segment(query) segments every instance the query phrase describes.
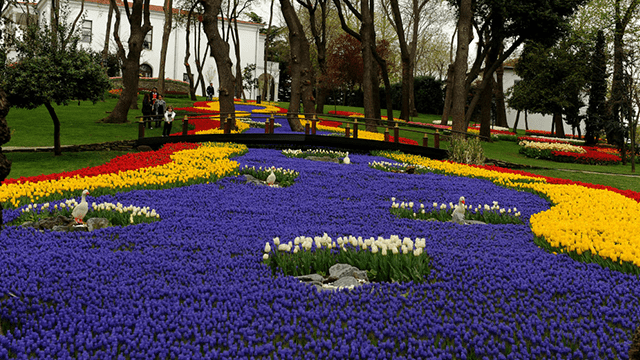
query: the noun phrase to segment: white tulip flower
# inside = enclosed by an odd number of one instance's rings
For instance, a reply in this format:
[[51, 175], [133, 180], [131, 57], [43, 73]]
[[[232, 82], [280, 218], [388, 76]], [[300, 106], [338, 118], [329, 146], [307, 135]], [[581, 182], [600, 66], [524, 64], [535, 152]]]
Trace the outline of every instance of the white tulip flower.
[[268, 260], [269, 259], [269, 255], [265, 253], [264, 255], [263, 253], [263, 260]]
[[408, 207], [413, 208], [414, 204], [413, 202], [409, 202], [408, 205]]
[[271, 251], [271, 247], [269, 243], [267, 242], [265, 245], [264, 251], [265, 253], [269, 253]]
[[280, 241], [279, 237], [275, 237], [273, 240], [274, 245], [278, 246], [280, 245]]
[[433, 205], [434, 208], [437, 208], [438, 207], [438, 203], [436, 202], [434, 202]]

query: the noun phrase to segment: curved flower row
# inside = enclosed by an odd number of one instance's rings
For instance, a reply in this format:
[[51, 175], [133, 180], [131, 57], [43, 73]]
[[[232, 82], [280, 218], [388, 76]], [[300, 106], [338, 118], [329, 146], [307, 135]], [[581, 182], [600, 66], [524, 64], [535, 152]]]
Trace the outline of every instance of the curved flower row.
[[100, 166], [84, 168], [78, 170], [51, 174], [28, 177], [22, 177], [14, 179], [6, 179], [1, 183], [5, 185], [29, 182], [35, 182], [57, 180], [64, 178], [70, 178], [75, 176], [84, 177], [89, 177], [97, 175], [157, 166], [166, 164], [171, 161], [171, 155], [176, 152], [188, 149], [195, 149], [199, 147], [199, 144], [189, 143], [168, 143], [159, 150], [153, 151], [125, 154], [117, 157]]
[[[548, 196], [555, 205], [549, 210], [532, 216], [530, 222], [535, 235], [542, 236], [554, 247], [561, 247], [579, 254], [588, 251], [614, 261], [625, 261], [640, 266], [640, 234], [628, 230], [640, 227], [640, 203], [615, 192], [600, 189], [588, 188], [578, 185], [548, 184], [545, 178], [522, 175], [525, 173], [499, 172], [483, 168], [451, 163], [440, 162], [412, 155], [387, 153], [386, 156], [401, 162], [416, 164], [458, 175], [487, 178], [497, 184], [515, 188], [528, 188]], [[522, 179], [531, 180], [527, 182], [513, 182]]]
[[570, 152], [584, 154], [588, 151], [579, 146], [574, 146], [567, 143], [557, 143], [559, 142], [552, 143], [548, 142], [526, 141], [522, 141], [519, 143], [520, 147], [529, 148], [542, 151], [542, 150], [546, 150], [566, 152]]
[[238, 167], [237, 162], [230, 160], [228, 156], [245, 152], [247, 148], [243, 145], [233, 144], [218, 144], [208, 143], [194, 149], [182, 150], [171, 155], [171, 162], [151, 167], [142, 167], [137, 169], [98, 174], [94, 176], [81, 176], [77, 175], [46, 181], [19, 183], [4, 185], [0, 187], [0, 202], [9, 202], [13, 207], [17, 207], [24, 202], [47, 201], [61, 197], [66, 194], [87, 189], [95, 196], [105, 193], [111, 193], [115, 190], [121, 191], [134, 188], [158, 189], [173, 184], [185, 184], [197, 180], [215, 180], [236, 171]]

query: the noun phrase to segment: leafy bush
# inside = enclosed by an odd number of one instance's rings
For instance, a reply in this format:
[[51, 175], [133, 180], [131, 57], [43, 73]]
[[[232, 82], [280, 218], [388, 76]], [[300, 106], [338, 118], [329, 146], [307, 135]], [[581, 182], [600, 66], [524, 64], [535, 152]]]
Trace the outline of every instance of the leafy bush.
[[485, 158], [484, 151], [478, 138], [472, 138], [468, 140], [462, 137], [453, 136], [449, 148], [449, 160], [460, 163], [469, 164], [480, 165], [484, 164]]

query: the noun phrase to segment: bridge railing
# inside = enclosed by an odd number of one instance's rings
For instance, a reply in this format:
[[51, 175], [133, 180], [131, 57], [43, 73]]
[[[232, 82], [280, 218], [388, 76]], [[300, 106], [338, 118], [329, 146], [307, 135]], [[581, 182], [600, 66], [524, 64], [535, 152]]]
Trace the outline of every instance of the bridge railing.
[[[400, 143], [400, 130], [407, 132], [422, 134], [422, 146], [429, 147], [429, 137], [433, 137], [433, 147], [440, 148], [440, 141], [446, 141], [450, 140], [450, 135], [441, 134], [439, 129], [431, 127], [427, 124], [423, 125], [408, 123], [402, 121], [360, 118], [356, 118], [338, 115], [331, 115], [331, 121], [343, 123], [344, 137], [358, 139], [360, 126], [367, 126], [367, 119], [377, 127], [384, 127], [384, 141]], [[324, 120], [318, 119], [316, 113], [276, 113], [266, 114], [254, 113], [250, 116], [253, 121], [257, 118], [264, 118], [265, 128], [265, 134], [274, 134], [275, 122], [275, 117], [302, 116], [309, 120], [305, 122], [305, 135], [316, 135], [319, 122]], [[219, 128], [225, 134], [230, 134], [232, 129], [234, 114], [219, 113], [214, 116], [221, 118]], [[153, 121], [158, 115], [150, 115], [146, 116], [139, 116], [139, 139], [144, 138], [144, 131], [146, 122]], [[186, 136], [188, 132], [189, 116], [203, 116], [203, 114], [197, 113], [183, 115], [182, 124], [182, 136]], [[477, 134], [447, 130], [449, 133], [475, 137], [490, 141], [492, 140]]]

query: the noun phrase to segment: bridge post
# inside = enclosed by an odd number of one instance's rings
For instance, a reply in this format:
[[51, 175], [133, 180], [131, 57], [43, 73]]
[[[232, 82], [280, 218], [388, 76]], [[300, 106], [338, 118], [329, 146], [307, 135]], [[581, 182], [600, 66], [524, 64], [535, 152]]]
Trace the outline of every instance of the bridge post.
[[145, 120], [143, 116], [140, 121], [138, 123], [138, 131], [139, 129], [138, 138], [140, 139], [144, 138], [145, 134]]
[[220, 130], [224, 130], [225, 124], [224, 125], [225, 121], [222, 113], [220, 113], [219, 118], [220, 124], [219, 128]]
[[395, 123], [394, 130], [394, 141], [395, 143], [399, 143], [399, 128], [398, 123]]
[[309, 135], [310, 131], [310, 127], [309, 122], [306, 122], [305, 125], [305, 135]]
[[426, 133], [425, 133], [423, 137], [423, 147], [428, 147], [428, 137]]
[[265, 134], [269, 134], [270, 133], [269, 128], [269, 120], [267, 119], [265, 119]]
[[316, 131], [317, 125], [316, 126], [317, 118], [317, 117], [314, 113], [312, 120], [312, 135], [316, 135]]
[[358, 123], [357, 119], [354, 119], [353, 137], [355, 139], [359, 138], [358, 137]]
[[183, 119], [182, 126], [182, 135], [185, 136], [187, 135], [188, 131], [188, 117], [186, 114]]
[[272, 113], [270, 118], [269, 121], [270, 126], [269, 127], [270, 134], [274, 134], [274, 114]]
[[348, 123], [347, 122], [345, 129], [345, 137], [348, 138], [350, 137], [350, 128]]
[[436, 130], [436, 133], [434, 135], [434, 147], [436, 148], [440, 148], [440, 135], [438, 130]]
[[384, 136], [384, 140], [385, 142], [389, 142], [389, 128], [387, 128], [389, 127], [385, 128]]
[[230, 134], [231, 118], [231, 116], [229, 115], [226, 120], [224, 126], [224, 134]]

